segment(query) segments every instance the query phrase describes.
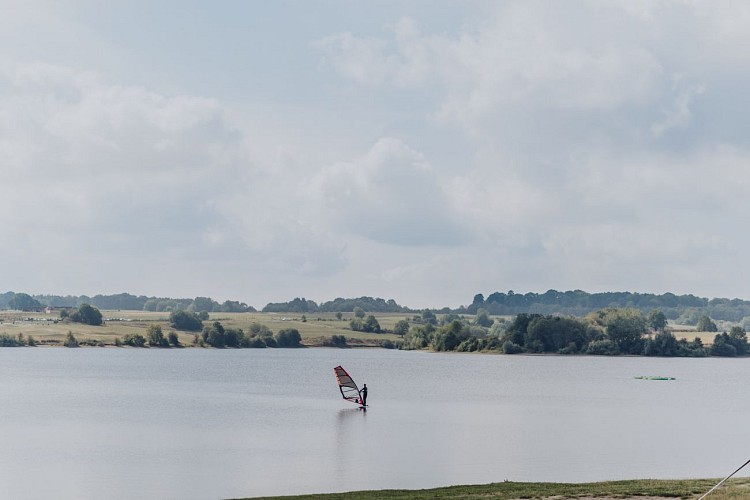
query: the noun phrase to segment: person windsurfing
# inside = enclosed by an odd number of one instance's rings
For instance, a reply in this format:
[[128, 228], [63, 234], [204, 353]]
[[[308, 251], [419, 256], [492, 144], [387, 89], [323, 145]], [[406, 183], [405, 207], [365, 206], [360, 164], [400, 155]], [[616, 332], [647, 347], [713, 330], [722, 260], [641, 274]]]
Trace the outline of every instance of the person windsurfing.
[[363, 384], [363, 388], [361, 389], [360, 393], [362, 404], [362, 406], [367, 406], [366, 403], [368, 390], [366, 384]]

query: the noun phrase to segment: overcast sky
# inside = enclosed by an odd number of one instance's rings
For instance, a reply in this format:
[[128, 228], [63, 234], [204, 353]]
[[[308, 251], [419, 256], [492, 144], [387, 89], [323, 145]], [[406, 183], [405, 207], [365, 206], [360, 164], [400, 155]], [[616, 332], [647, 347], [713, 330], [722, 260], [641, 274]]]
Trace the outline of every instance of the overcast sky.
[[300, 296], [319, 302], [363, 295], [390, 298], [413, 308], [469, 304], [476, 293], [570, 290], [692, 293], [699, 296], [750, 298], [750, 57], [750, 2], [714, 1], [349, 1], [0, 1], [0, 291], [86, 295], [118, 293], [239, 300], [258, 307]]

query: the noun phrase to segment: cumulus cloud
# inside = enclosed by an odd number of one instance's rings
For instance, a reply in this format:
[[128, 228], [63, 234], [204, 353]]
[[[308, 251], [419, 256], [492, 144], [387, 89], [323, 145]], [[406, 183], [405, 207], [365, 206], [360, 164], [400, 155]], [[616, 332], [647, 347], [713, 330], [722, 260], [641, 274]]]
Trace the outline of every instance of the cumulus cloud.
[[[651, 130], [654, 136], [659, 137], [671, 129], [678, 127], [684, 127], [688, 125], [692, 118], [692, 113], [690, 107], [691, 101], [705, 91], [705, 86], [701, 85], [691, 85], [686, 88], [682, 88], [674, 98], [672, 107], [664, 111], [662, 120], [652, 125]], [[675, 87], [679, 84], [679, 77], [676, 78]]]
[[[39, 264], [23, 271], [24, 278], [49, 286], [48, 291], [65, 291], [60, 282], [74, 268], [77, 282], [83, 281], [88, 290], [101, 290], [100, 278], [132, 291], [193, 289], [199, 294], [211, 269], [282, 270], [286, 272], [316, 273], [324, 265], [329, 270], [340, 266], [339, 248], [296, 219], [284, 206], [283, 178], [256, 182], [257, 169], [243, 144], [247, 137], [231, 123], [218, 100], [192, 96], [166, 96], [146, 89], [110, 84], [93, 72], [81, 72], [58, 65], [5, 62], [0, 69], [0, 81], [4, 90], [0, 96], [0, 154], [3, 164], [0, 210], [5, 236], [15, 244], [1, 246], [2, 260], [10, 264], [4, 277], [8, 283], [24, 281], [12, 269], [25, 269], [30, 258]], [[241, 280], [239, 274], [228, 281]]]
[[[0, 185], [0, 221], [9, 244], [0, 247], [5, 283], [35, 283], [36, 291], [99, 293], [102, 268], [117, 288], [161, 294], [167, 281], [178, 294], [215, 294], [248, 301], [286, 300], [297, 294], [324, 301], [334, 295], [379, 294], [416, 306], [466, 302], [478, 291], [588, 288], [723, 294], [714, 280], [750, 272], [739, 253], [747, 244], [743, 231], [750, 143], [743, 127], [750, 109], [743, 85], [750, 71], [743, 49], [750, 46], [750, 7], [740, 2], [607, 2], [583, 0], [563, 3], [523, 1], [473, 3], [450, 10], [455, 17], [425, 16], [404, 7], [378, 13], [385, 21], [380, 31], [369, 22], [328, 15], [313, 39], [285, 46], [283, 31], [264, 59], [250, 52], [245, 67], [235, 58], [200, 61], [179, 53], [186, 68], [177, 73], [169, 64], [176, 54], [165, 47], [148, 62], [162, 74], [124, 81], [144, 55], [94, 26], [78, 26], [87, 16], [20, 6], [1, 22], [6, 58], [0, 58], [0, 155], [3, 181]], [[36, 49], [24, 26], [34, 25], [50, 35]], [[228, 37], [215, 42], [262, 46], [234, 32]], [[104, 52], [76, 59], [74, 49], [94, 46]], [[67, 288], [68, 268], [75, 268], [78, 291]], [[174, 47], [195, 47], [175, 29]], [[198, 12], [185, 9], [186, 23]], [[62, 42], [47, 52], [52, 38]], [[24, 48], [9, 42], [23, 38]]]
[[382, 138], [365, 155], [353, 161], [339, 163], [324, 167], [312, 179], [311, 192], [325, 207], [333, 225], [341, 225], [347, 232], [381, 242], [397, 245], [458, 245], [465, 243], [469, 232], [456, 221], [450, 198], [446, 194], [423, 156], [399, 140], [392, 138]]
[[[481, 20], [452, 33], [424, 33], [417, 20], [404, 18], [384, 28], [380, 38], [367, 38], [367, 59], [375, 64], [359, 67], [356, 81], [381, 87], [384, 92], [410, 90], [435, 97], [426, 124], [449, 127], [472, 143], [471, 167], [441, 173], [453, 215], [477, 229], [471, 252], [502, 256], [501, 269], [486, 273], [489, 279], [550, 286], [617, 288], [619, 282], [633, 289], [669, 289], [669, 283], [684, 291], [700, 282], [689, 269], [719, 271], [711, 255], [724, 255], [740, 243], [735, 216], [747, 208], [741, 193], [746, 189], [743, 172], [750, 146], [736, 129], [739, 123], [734, 117], [747, 112], [736, 82], [748, 75], [747, 63], [736, 58], [738, 48], [750, 44], [750, 35], [738, 28], [750, 9], [738, 3], [629, 2], [576, 2], [552, 6], [538, 2], [505, 2], [490, 5]], [[333, 69], [346, 79], [363, 59], [357, 36], [347, 33], [328, 38], [320, 47]], [[732, 261], [737, 270], [750, 271], [743, 262]], [[533, 268], [537, 274], [526, 276], [518, 270]], [[414, 269], [413, 264], [392, 269]]]

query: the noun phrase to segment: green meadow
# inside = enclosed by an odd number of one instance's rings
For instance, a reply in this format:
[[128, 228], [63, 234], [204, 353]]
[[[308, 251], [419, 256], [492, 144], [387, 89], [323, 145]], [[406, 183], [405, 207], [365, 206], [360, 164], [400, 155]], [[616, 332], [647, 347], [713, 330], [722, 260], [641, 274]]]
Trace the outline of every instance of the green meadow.
[[[0, 333], [15, 337], [23, 333], [24, 337], [32, 336], [39, 345], [60, 345], [69, 331], [80, 341], [88, 341], [102, 345], [115, 345], [115, 340], [129, 334], [140, 334], [145, 336], [149, 325], [160, 325], [165, 336], [170, 332], [176, 332], [182, 346], [192, 346], [195, 333], [175, 330], [170, 325], [168, 312], [158, 312], [123, 310], [101, 310], [105, 325], [95, 326], [60, 320], [58, 313], [7, 311], [0, 312]], [[336, 313], [312, 313], [305, 315], [297, 313], [272, 313], [250, 312], [242, 313], [212, 312], [204, 326], [218, 320], [226, 328], [239, 328], [247, 333], [252, 323], [263, 324], [275, 333], [282, 329], [295, 328], [300, 332], [303, 345], [310, 347], [322, 346], [334, 335], [345, 336], [350, 347], [378, 347], [384, 340], [396, 341], [401, 337], [388, 333], [378, 334], [352, 331], [349, 327], [349, 321], [354, 317], [353, 313], [344, 313], [341, 319], [336, 318]], [[697, 332], [689, 327], [670, 324], [677, 339], [684, 338], [691, 340], [697, 336], [707, 345], [712, 344], [715, 333]], [[391, 331], [399, 320], [412, 318], [413, 313], [374, 313], [383, 331]], [[493, 318], [511, 321], [512, 317], [493, 316]]]
[[[61, 320], [56, 313], [36, 313], [12, 311], [3, 311], [0, 315], [0, 333], [15, 337], [22, 333], [25, 337], [32, 336], [39, 345], [60, 345], [69, 331], [79, 340], [89, 340], [106, 345], [114, 345], [117, 338], [121, 338], [128, 334], [140, 334], [145, 336], [149, 325], [160, 325], [165, 336], [170, 332], [176, 332], [181, 344], [192, 347], [195, 333], [175, 330], [170, 326], [169, 313], [163, 312], [102, 310], [104, 324], [100, 326], [93, 326]], [[217, 320], [226, 328], [239, 328], [246, 332], [253, 323], [263, 324], [275, 333], [282, 329], [293, 328], [299, 330], [304, 346], [319, 346], [333, 335], [344, 335], [351, 346], [378, 346], [386, 339], [394, 341], [400, 338], [393, 334], [378, 334], [353, 331], [349, 329], [349, 320], [353, 318], [353, 313], [345, 313], [340, 321], [334, 313], [311, 314], [304, 317], [300, 314], [250, 313], [210, 313], [209, 320], [203, 323], [208, 325]], [[396, 322], [409, 317], [408, 313], [383, 313], [376, 316], [383, 330], [392, 330]]]

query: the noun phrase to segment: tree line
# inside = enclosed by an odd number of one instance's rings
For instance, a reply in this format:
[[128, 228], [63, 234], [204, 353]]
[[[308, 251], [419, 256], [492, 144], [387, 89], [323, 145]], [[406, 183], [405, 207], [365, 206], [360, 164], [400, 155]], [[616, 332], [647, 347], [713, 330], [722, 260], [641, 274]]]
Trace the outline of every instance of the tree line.
[[24, 293], [7, 292], [0, 295], [0, 309], [15, 309], [25, 311], [32, 311], [41, 310], [48, 306], [59, 308], [76, 308], [83, 304], [88, 304], [100, 309], [111, 310], [139, 310], [157, 312], [169, 312], [179, 310], [185, 310], [197, 312], [256, 312], [255, 308], [243, 302], [228, 300], [220, 303], [208, 297], [196, 297], [192, 299], [181, 299], [137, 296], [126, 293], [110, 295], [96, 295], [92, 297], [84, 295], [77, 296], [43, 295], [31, 295]]
[[[194, 334], [192, 345], [199, 347], [230, 348], [279, 348], [302, 347], [300, 334], [298, 330], [293, 328], [281, 329], [275, 334], [264, 325], [256, 323], [251, 324], [248, 333], [239, 328], [225, 328], [219, 321], [215, 321], [210, 325], [202, 325], [197, 328], [201, 332]], [[165, 336], [160, 325], [150, 325], [145, 336], [137, 333], [127, 334], [121, 339], [116, 339], [116, 345], [126, 345], [134, 347], [182, 347], [177, 334], [172, 331]], [[171, 317], [171, 326], [175, 328], [182, 325], [176, 323]], [[196, 330], [191, 324], [190, 332]]]
[[326, 312], [353, 312], [358, 308], [371, 312], [386, 313], [411, 312], [412, 310], [397, 303], [392, 299], [384, 300], [386, 299], [363, 296], [356, 298], [339, 298], [319, 304], [311, 300], [299, 297], [287, 302], [273, 303], [267, 304], [262, 310], [262, 312], [278, 312], [301, 313]]
[[493, 315], [511, 315], [523, 313], [548, 314], [558, 314], [574, 316], [583, 316], [604, 308], [634, 308], [646, 313], [654, 308], [662, 311], [668, 319], [675, 320], [682, 324], [695, 325], [698, 319], [705, 315], [715, 319], [737, 322], [747, 318], [750, 324], [750, 301], [740, 299], [716, 298], [710, 299], [690, 295], [676, 295], [672, 293], [659, 294], [620, 292], [589, 293], [579, 290], [561, 292], [556, 290], [550, 290], [541, 294], [531, 292], [519, 295], [511, 290], [506, 293], [494, 292], [485, 298], [483, 294], [476, 294], [470, 305], [465, 308], [454, 311], [474, 314], [480, 309], [484, 309]]
[[[604, 308], [634, 308], [646, 313], [653, 309], [659, 309], [669, 319], [685, 325], [696, 325], [701, 316], [709, 316], [715, 319], [742, 323], [745, 328], [750, 328], [750, 301], [740, 299], [718, 298], [710, 299], [689, 294], [685, 295], [618, 292], [589, 293], [580, 290], [566, 291], [549, 290], [543, 293], [515, 293], [511, 290], [507, 292], [494, 292], [486, 297], [478, 292], [468, 306], [431, 308], [433, 312], [444, 314], [474, 314], [482, 308], [492, 315], [536, 314], [549, 315], [583, 316]], [[40, 310], [46, 306], [75, 308], [83, 304], [89, 304], [100, 309], [115, 310], [140, 310], [162, 312], [181, 310], [196, 312], [256, 312], [255, 308], [243, 302], [230, 300], [220, 303], [209, 297], [175, 298], [138, 296], [126, 293], [88, 296], [32, 295], [23, 293], [7, 292], [0, 294], [0, 309]], [[358, 307], [372, 313], [412, 313], [418, 311], [399, 304], [395, 300], [363, 296], [356, 298], [339, 298], [318, 304], [314, 301], [298, 297], [287, 302], [269, 303], [262, 308], [263, 312], [291, 313], [340, 312], [352, 312]]]
[[[666, 316], [660, 310], [652, 310], [648, 315], [635, 308], [604, 308], [589, 314], [584, 318], [522, 313], [507, 321], [493, 321], [489, 327], [480, 325], [488, 311], [480, 310], [473, 321], [453, 315], [448, 315], [439, 321], [425, 314], [418, 318], [421, 324], [413, 324], [396, 346], [402, 349], [429, 349], [437, 351], [456, 351], [460, 352], [493, 351], [509, 354], [528, 353], [582, 354], [599, 355], [633, 355], [691, 357], [718, 356], [730, 357], [747, 355], [750, 351], [745, 328], [734, 325], [729, 332], [717, 333], [711, 346], [705, 346], [698, 336], [692, 340], [678, 339], [667, 328]], [[706, 317], [706, 328], [716, 330], [716, 324]]]

